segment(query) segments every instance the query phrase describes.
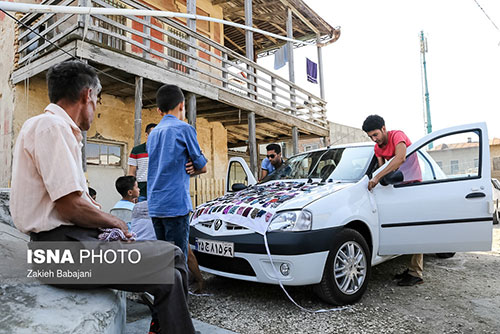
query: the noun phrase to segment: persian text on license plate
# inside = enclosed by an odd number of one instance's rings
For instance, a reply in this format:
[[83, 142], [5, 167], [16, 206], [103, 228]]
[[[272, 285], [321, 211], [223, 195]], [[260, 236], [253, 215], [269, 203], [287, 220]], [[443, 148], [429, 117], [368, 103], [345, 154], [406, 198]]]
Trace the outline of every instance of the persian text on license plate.
[[234, 243], [230, 242], [215, 241], [211, 240], [202, 239], [196, 238], [196, 249], [197, 251], [209, 254], [228, 257], [234, 257]]

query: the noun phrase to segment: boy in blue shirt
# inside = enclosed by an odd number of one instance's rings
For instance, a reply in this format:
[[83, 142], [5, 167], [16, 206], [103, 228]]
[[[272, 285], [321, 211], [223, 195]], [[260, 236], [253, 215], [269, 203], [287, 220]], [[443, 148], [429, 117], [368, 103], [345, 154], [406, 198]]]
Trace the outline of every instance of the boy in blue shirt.
[[156, 96], [158, 111], [163, 118], [151, 133], [146, 144], [149, 158], [147, 189], [148, 206], [158, 240], [173, 241], [183, 252], [186, 258], [188, 253], [189, 219], [189, 213], [193, 210], [189, 190], [190, 176], [206, 173], [206, 159], [202, 153], [197, 140], [196, 130], [192, 126], [185, 122], [184, 95], [179, 87], [175, 85], [163, 85], [157, 92]]
[[134, 176], [122, 176], [117, 179], [115, 183], [116, 190], [119, 192], [122, 197], [122, 199], [117, 202], [113, 208], [113, 209], [117, 208], [121, 208], [128, 209], [132, 211], [139, 196], [140, 190], [138, 186], [138, 182]]
[[[117, 179], [115, 183], [116, 190], [119, 192], [122, 197], [115, 205], [111, 210], [116, 209], [125, 209], [130, 210], [130, 214], [131, 213], [139, 196], [140, 192], [135, 176], [122, 176]], [[131, 220], [125, 220], [130, 230], [131, 224]], [[124, 217], [118, 217], [123, 219]]]

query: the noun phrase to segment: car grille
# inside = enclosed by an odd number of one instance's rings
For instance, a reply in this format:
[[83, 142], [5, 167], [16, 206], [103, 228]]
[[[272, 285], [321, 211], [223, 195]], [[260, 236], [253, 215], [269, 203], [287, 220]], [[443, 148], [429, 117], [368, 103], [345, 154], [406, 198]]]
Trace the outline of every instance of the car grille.
[[229, 230], [247, 230], [247, 228], [239, 225], [233, 224], [226, 222], [225, 221], [226, 229]]
[[[235, 224], [234, 224], [227, 222], [223, 222], [224, 225], [223, 226], [225, 225], [225, 229], [229, 231], [238, 230], [248, 230], [248, 228]], [[211, 221], [201, 222], [200, 225], [208, 229], [212, 229], [212, 227], [214, 222], [213, 220]]]
[[213, 221], [209, 221], [207, 222], [203, 222], [199, 224], [207, 228], [211, 228], [211, 227], [213, 223]]
[[220, 271], [228, 273], [250, 276], [257, 276], [247, 260], [240, 258], [236, 258], [225, 257], [203, 253], [194, 250], [194, 253], [200, 266], [206, 267], [206, 268]]

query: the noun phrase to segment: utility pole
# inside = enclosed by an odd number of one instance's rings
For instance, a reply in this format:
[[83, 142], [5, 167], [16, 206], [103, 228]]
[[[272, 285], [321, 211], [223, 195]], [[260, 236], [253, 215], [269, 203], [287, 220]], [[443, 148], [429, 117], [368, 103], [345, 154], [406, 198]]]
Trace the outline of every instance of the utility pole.
[[[427, 134], [432, 133], [432, 126], [430, 109], [429, 94], [427, 78], [426, 63], [426, 59], [425, 55], [428, 51], [427, 46], [427, 39], [424, 35], [423, 29], [420, 34], [420, 48], [422, 67], [422, 73], [424, 89], [425, 107], [424, 122]], [[430, 150], [432, 147], [432, 142], [429, 146]]]

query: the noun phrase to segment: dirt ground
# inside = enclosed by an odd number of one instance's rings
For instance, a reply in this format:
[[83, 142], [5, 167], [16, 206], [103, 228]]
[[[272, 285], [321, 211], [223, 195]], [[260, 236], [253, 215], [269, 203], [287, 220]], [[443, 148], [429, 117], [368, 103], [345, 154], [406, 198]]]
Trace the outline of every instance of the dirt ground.
[[[412, 287], [398, 287], [391, 277], [406, 267], [409, 257], [403, 256], [374, 267], [367, 291], [361, 301], [348, 310], [325, 313], [310, 313], [302, 311], [292, 304], [278, 286], [246, 282], [207, 275], [205, 296], [191, 296], [189, 303], [193, 318], [239, 333], [430, 333], [500, 333], [500, 228], [495, 224], [493, 246], [490, 252], [457, 253], [452, 259], [441, 259], [431, 254], [424, 256], [424, 284]], [[302, 306], [312, 309], [330, 308], [316, 297], [310, 287], [293, 287], [288, 289], [293, 298]]]

